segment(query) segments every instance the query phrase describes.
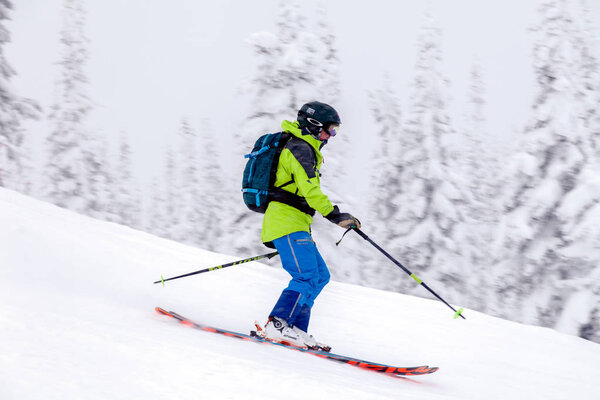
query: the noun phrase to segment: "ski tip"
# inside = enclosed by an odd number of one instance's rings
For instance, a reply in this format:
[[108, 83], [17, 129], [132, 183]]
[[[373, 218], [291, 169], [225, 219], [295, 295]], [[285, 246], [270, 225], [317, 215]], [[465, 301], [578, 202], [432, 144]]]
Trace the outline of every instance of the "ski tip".
[[[391, 372], [391, 374], [397, 376], [401, 377], [406, 376], [417, 376], [431, 374], [439, 370], [439, 367], [419, 366], [420, 367], [399, 368], [395, 371]], [[386, 370], [382, 372], [387, 372]]]
[[169, 315], [169, 313], [165, 310], [160, 307], [156, 306], [158, 307], [155, 307], [155, 311], [160, 314], [165, 315]]
[[437, 372], [439, 369], [439, 367], [428, 367], [428, 371], [423, 375], [428, 374], [429, 374]]
[[464, 320], [465, 318], [462, 314], [463, 310], [464, 310], [463, 308], [459, 308], [454, 315], [454, 319], [457, 319], [459, 316], [463, 318]]

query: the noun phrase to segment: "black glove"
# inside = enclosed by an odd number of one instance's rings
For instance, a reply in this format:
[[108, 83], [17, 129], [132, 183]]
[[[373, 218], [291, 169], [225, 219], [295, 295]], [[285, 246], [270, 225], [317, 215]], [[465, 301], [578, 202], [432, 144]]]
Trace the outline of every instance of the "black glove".
[[355, 217], [348, 213], [341, 213], [337, 205], [336, 205], [331, 213], [325, 216], [325, 218], [341, 227], [346, 229], [353, 228], [360, 228], [361, 224], [359, 220]]

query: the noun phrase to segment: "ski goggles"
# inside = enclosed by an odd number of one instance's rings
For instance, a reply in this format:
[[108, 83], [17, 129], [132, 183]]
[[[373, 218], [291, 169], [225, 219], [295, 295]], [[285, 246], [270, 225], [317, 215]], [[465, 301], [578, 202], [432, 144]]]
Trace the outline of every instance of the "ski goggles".
[[328, 126], [328, 129], [325, 129], [324, 124], [319, 121], [310, 117], [306, 119], [309, 123], [317, 127], [319, 127], [329, 134], [329, 135], [333, 137], [334, 136], [338, 133], [340, 128], [339, 124], [332, 124]]
[[330, 125], [327, 130], [326, 128], [325, 130], [329, 135], [333, 137], [334, 136], [339, 132], [340, 126], [338, 125]]

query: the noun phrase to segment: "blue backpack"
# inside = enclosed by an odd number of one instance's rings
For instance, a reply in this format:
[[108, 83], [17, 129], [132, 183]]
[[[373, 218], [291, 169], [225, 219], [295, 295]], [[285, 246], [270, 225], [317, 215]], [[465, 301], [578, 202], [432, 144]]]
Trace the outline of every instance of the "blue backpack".
[[274, 184], [280, 155], [291, 135], [284, 132], [280, 132], [263, 135], [257, 140], [250, 154], [243, 156], [248, 159], [244, 171], [242, 185], [243, 199], [245, 204], [250, 210], [261, 213], [265, 213], [269, 202], [272, 198], [271, 194], [274, 192]]

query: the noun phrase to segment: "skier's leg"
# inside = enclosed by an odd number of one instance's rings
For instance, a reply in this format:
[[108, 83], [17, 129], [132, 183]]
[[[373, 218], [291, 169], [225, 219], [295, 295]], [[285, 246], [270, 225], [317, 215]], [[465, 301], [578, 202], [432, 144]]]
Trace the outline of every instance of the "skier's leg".
[[327, 284], [330, 279], [330, 274], [326, 264], [315, 246], [315, 252], [316, 252], [318, 276], [315, 287], [310, 297], [309, 296], [293, 322], [295, 326], [307, 333], [311, 314], [311, 309], [316, 298]]
[[283, 267], [292, 277], [288, 287], [283, 291], [270, 316], [276, 316], [283, 319], [291, 325], [292, 325], [306, 302], [313, 298], [320, 281], [319, 268], [319, 262], [317, 256], [318, 252], [308, 232], [296, 232], [273, 241], [280, 255]]
[[307, 304], [312, 307], [316, 298], [321, 292], [325, 286], [329, 283], [330, 279], [330, 273], [326, 264], [315, 245], [316, 258], [317, 260], [317, 266], [318, 276], [315, 288], [310, 298], [308, 299]]

